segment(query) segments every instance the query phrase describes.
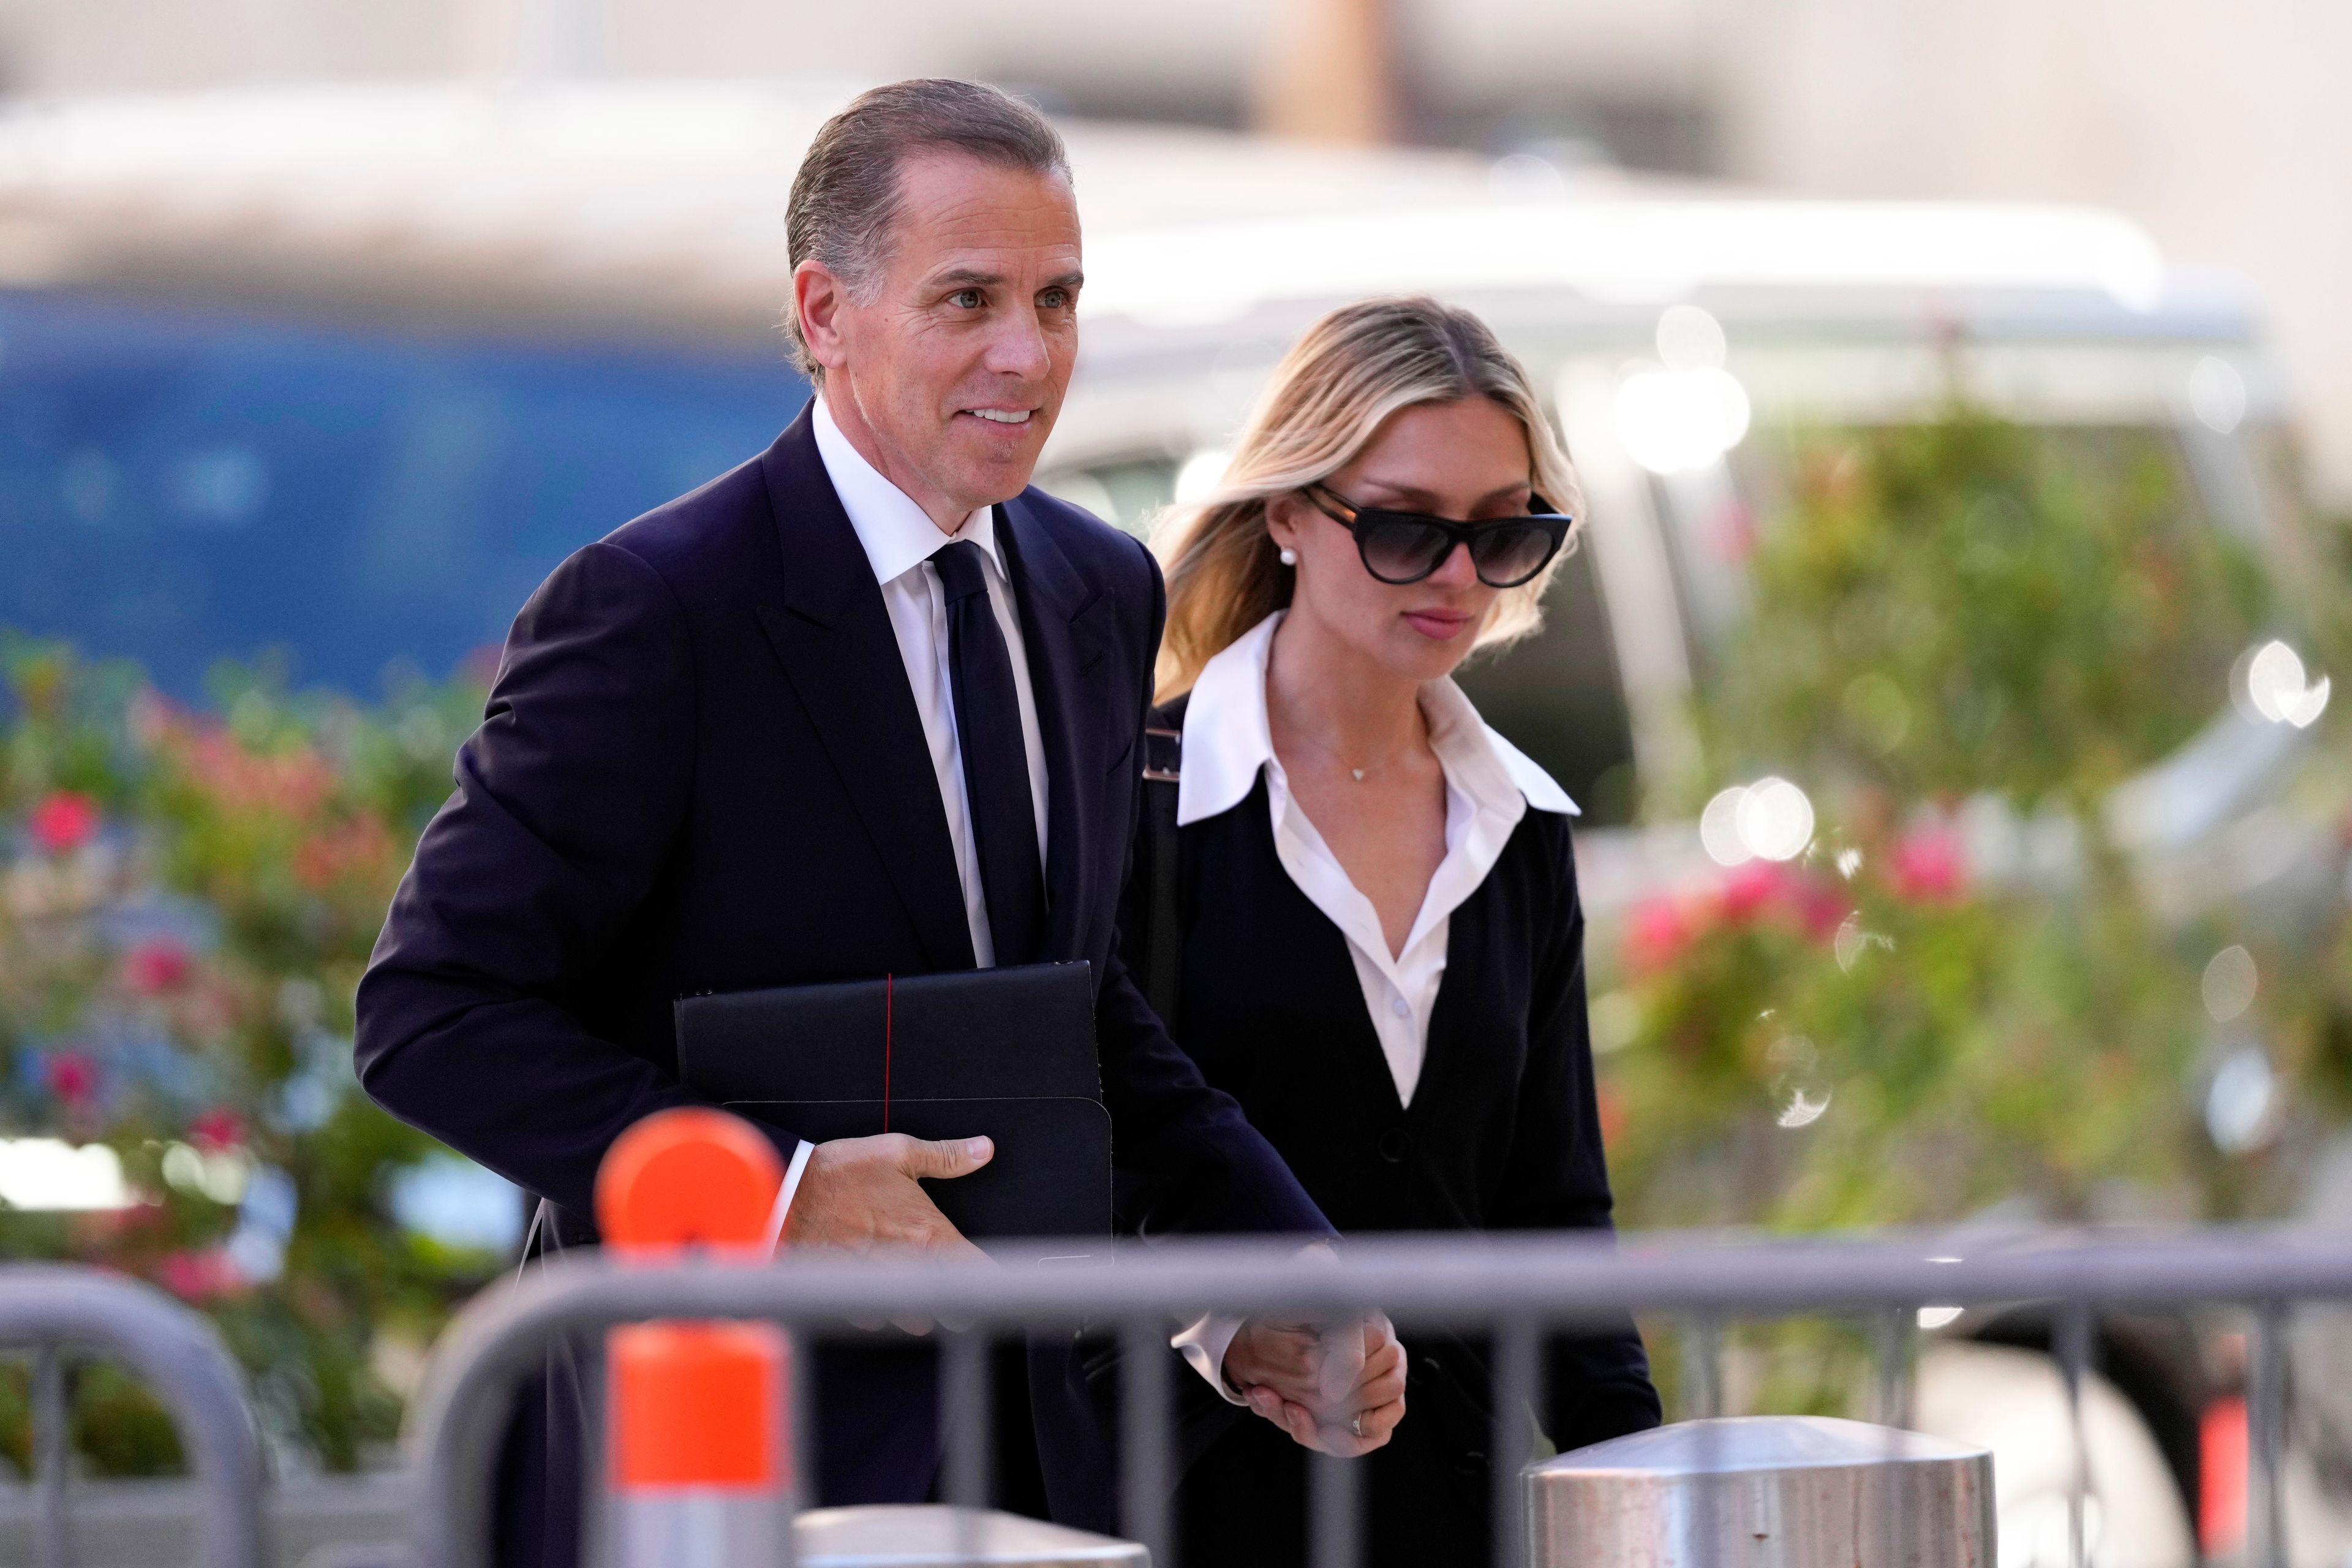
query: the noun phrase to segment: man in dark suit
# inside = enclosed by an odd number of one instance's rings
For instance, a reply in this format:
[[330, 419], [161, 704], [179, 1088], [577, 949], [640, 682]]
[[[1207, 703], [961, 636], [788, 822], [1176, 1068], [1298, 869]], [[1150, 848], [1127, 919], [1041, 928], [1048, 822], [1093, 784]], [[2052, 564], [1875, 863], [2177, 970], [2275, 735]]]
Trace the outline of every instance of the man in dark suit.
[[[592, 1185], [605, 1148], [640, 1117], [696, 1100], [678, 1081], [670, 1004], [678, 995], [1064, 959], [1094, 964], [1104, 1094], [1116, 1132], [1122, 1227], [1330, 1234], [1280, 1159], [1167, 1037], [1114, 954], [1111, 931], [1138, 803], [1139, 744], [1164, 606], [1157, 567], [1138, 542], [1026, 485], [1066, 388], [1076, 349], [1080, 233], [1059, 138], [1036, 112], [989, 88], [910, 81], [866, 94], [819, 132], [794, 183], [788, 219], [794, 345], [820, 395], [764, 454], [575, 553], [536, 593], [513, 626], [483, 725], [458, 755], [456, 793], [426, 831], [360, 989], [357, 1066], [379, 1102], [541, 1196], [542, 1243], [593, 1243]], [[794, 1245], [966, 1247], [916, 1180], [962, 1175], [990, 1157], [985, 1139], [929, 1144], [896, 1134], [814, 1144], [772, 1131], [788, 1170], [776, 1223]], [[901, 1345], [835, 1355], [818, 1368], [818, 1492], [825, 1503], [922, 1500], [937, 1468], [936, 1397], [929, 1363]], [[1347, 1452], [1379, 1446], [1402, 1412], [1402, 1357], [1382, 1332], [1348, 1395], [1318, 1396], [1322, 1367], [1278, 1330], [1247, 1325], [1223, 1363], [1228, 1380], [1276, 1393], [1295, 1433], [1305, 1412]], [[519, 1424], [501, 1530], [507, 1561], [568, 1562], [577, 1529], [576, 1413], [552, 1384], [547, 1419]], [[1100, 1528], [1111, 1522], [1109, 1479], [1066, 1358], [1032, 1352], [1035, 1447], [1054, 1514]]]

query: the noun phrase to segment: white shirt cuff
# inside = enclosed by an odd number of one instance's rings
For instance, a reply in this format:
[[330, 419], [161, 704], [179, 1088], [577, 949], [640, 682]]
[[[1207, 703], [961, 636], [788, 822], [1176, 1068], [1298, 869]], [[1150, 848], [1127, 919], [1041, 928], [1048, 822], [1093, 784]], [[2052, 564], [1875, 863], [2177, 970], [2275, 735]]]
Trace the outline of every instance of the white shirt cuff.
[[800, 1142], [790, 1162], [777, 1194], [766, 1230], [766, 1250], [772, 1254], [780, 1245], [791, 1205], [815, 1145], [813, 1142], [804, 1139]]
[[1205, 1315], [1171, 1338], [1171, 1343], [1229, 1405], [1243, 1405], [1247, 1402], [1234, 1392], [1221, 1372], [1227, 1351], [1244, 1320], [1241, 1317], [1213, 1314]]

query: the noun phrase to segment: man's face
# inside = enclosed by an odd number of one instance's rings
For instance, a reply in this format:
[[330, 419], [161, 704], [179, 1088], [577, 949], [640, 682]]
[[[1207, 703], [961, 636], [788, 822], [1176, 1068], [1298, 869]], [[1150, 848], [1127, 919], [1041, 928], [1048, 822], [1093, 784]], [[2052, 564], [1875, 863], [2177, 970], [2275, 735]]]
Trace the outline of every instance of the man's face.
[[900, 166], [901, 209], [892, 234], [894, 251], [876, 298], [861, 303], [819, 262], [803, 262], [795, 279], [796, 302], [813, 354], [825, 368], [826, 397], [837, 422], [861, 451], [944, 528], [953, 529], [971, 510], [1014, 497], [1026, 486], [1067, 388], [1076, 349], [1076, 304], [1081, 279], [1079, 222], [1069, 185], [1059, 177], [1008, 169], [951, 152], [916, 155]]

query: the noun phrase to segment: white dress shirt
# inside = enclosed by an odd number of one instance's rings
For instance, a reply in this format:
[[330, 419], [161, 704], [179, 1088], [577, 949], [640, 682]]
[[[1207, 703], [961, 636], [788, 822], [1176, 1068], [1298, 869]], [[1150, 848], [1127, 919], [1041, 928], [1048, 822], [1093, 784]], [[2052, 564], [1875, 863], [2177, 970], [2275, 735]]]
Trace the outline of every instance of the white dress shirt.
[[[1578, 808], [1549, 775], [1486, 723], [1453, 680], [1444, 678], [1423, 686], [1420, 707], [1446, 783], [1445, 851], [1401, 951], [1391, 952], [1374, 906], [1353, 882], [1291, 793], [1271, 741], [1265, 686], [1272, 645], [1283, 612], [1276, 612], [1206, 663], [1192, 689], [1184, 717], [1177, 818], [1180, 826], [1219, 815], [1244, 802], [1264, 773], [1276, 856], [1293, 882], [1346, 938], [1366, 1006], [1402, 1105], [1411, 1105], [1425, 1058], [1430, 1020], [1447, 961], [1451, 916], [1486, 879], [1528, 808], [1577, 816]], [[1173, 1343], [1232, 1400], [1215, 1373], [1241, 1320], [1215, 1315], [1191, 1325]]]
[[1221, 814], [1244, 800], [1264, 773], [1276, 855], [1293, 882], [1344, 936], [1402, 1106], [1410, 1106], [1422, 1071], [1432, 1013], [1447, 960], [1451, 914], [1486, 879], [1527, 808], [1576, 816], [1579, 809], [1550, 776], [1486, 724], [1454, 681], [1444, 678], [1422, 688], [1422, 711], [1446, 783], [1445, 852], [1401, 951], [1391, 952], [1374, 906], [1352, 881], [1288, 789], [1286, 776], [1272, 745], [1266, 702], [1266, 679], [1272, 642], [1283, 614], [1278, 611], [1208, 662], [1193, 687], [1184, 720], [1178, 818], [1180, 826]]
[[[992, 967], [995, 960], [961, 755], [952, 693], [946, 598], [931, 557], [951, 542], [969, 541], [981, 546], [987, 591], [1011, 660], [1042, 863], [1046, 847], [1048, 781], [1024, 640], [991, 506], [974, 510], [953, 534], [945, 533], [921, 508], [870, 464], [842, 432], [821, 395], [813, 411], [814, 434], [823, 465], [878, 583], [925, 735], [952, 846], [973, 951], [979, 966]], [[771, 1239], [780, 1236], [813, 1145], [804, 1140], [795, 1152], [771, 1215]]]

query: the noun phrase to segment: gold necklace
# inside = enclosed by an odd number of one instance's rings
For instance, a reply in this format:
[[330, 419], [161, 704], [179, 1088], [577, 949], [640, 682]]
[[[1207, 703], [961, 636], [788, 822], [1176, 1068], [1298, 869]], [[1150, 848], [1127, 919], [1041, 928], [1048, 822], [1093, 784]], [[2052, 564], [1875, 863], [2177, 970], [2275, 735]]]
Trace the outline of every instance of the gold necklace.
[[[1368, 774], [1382, 771], [1404, 752], [1392, 753], [1390, 757], [1359, 766], [1350, 763], [1339, 751], [1318, 737], [1294, 726], [1293, 732], [1296, 737], [1304, 740], [1349, 773], [1353, 781], [1360, 784], [1366, 781]], [[1404, 751], [1412, 749], [1409, 745]]]

